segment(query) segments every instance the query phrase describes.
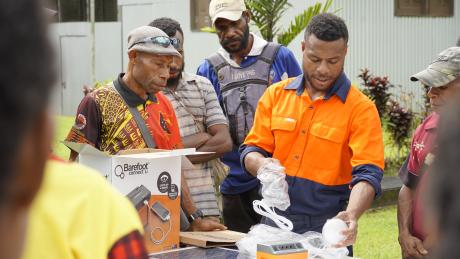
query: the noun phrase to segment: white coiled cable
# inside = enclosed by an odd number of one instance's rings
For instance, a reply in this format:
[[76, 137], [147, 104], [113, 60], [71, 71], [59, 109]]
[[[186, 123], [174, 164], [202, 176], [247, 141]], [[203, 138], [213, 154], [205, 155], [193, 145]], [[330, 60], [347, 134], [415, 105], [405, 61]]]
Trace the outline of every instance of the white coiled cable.
[[[152, 229], [150, 232], [150, 239], [154, 244], [158, 245], [164, 242], [164, 241], [170, 232], [172, 227], [172, 220], [170, 217], [168, 221], [169, 223], [169, 228], [167, 232], [165, 233], [163, 229], [157, 226], [156, 227], [152, 227]], [[149, 205], [147, 201], [144, 201], [144, 205], [147, 206], [148, 210], [147, 215], [148, 226], [150, 226], [150, 216], [151, 210], [153, 211], [152, 207]], [[161, 238], [160, 239], [156, 239], [154, 235], [154, 232], [158, 230], [161, 234]]]
[[274, 208], [269, 206], [262, 201], [260, 200], [254, 200], [253, 203], [253, 208], [255, 212], [261, 215], [270, 219], [281, 229], [291, 231], [293, 230], [293, 224], [290, 220], [283, 216], [279, 215], [275, 212]]

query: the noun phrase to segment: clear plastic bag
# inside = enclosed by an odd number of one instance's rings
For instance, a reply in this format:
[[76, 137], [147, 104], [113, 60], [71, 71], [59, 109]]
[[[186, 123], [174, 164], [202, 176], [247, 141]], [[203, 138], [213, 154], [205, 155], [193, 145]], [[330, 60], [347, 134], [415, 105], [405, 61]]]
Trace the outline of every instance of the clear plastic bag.
[[253, 200], [253, 208], [255, 212], [265, 217], [269, 218], [281, 229], [290, 231], [294, 228], [292, 222], [288, 219], [276, 213], [275, 208], [285, 211], [290, 205], [290, 200], [288, 192], [288, 185], [285, 179], [285, 173], [284, 168], [277, 159], [272, 159], [257, 170], [257, 177], [260, 181], [262, 186], [261, 190], [263, 199], [261, 201], [257, 200]]
[[257, 173], [257, 177], [260, 181], [262, 185], [261, 190], [263, 199], [262, 200], [263, 203], [270, 207], [275, 207], [283, 211], [287, 209], [290, 205], [290, 201], [288, 191], [288, 185], [285, 179], [285, 168], [280, 164], [278, 160], [273, 159], [272, 161], [260, 167]]
[[258, 243], [274, 242], [281, 241], [286, 242], [303, 239], [302, 235], [297, 234], [293, 232], [274, 227], [269, 226], [264, 224], [259, 224], [252, 226], [246, 237], [245, 237], [236, 243], [240, 254], [239, 258], [256, 258], [257, 246]]
[[349, 258], [347, 248], [337, 248], [329, 247], [324, 240], [321, 233], [309, 231], [301, 235], [293, 232], [273, 227], [263, 224], [260, 224], [253, 226], [247, 236], [236, 243], [240, 254], [237, 258], [256, 258], [257, 246], [258, 243], [278, 242], [300, 242], [308, 251], [309, 255], [308, 259], [334, 259]]
[[334, 259], [347, 258], [348, 253], [348, 249], [344, 247], [338, 248], [331, 247], [327, 243], [323, 238], [322, 234], [317, 232], [309, 231], [301, 235], [302, 239], [296, 241], [301, 242], [304, 247], [308, 250], [309, 254], [309, 259]]

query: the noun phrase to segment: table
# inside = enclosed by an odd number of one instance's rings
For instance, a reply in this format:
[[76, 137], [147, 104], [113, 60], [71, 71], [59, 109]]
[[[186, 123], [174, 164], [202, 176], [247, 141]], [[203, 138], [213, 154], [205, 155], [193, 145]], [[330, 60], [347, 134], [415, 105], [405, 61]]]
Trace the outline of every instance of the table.
[[182, 248], [163, 252], [157, 253], [149, 254], [149, 259], [222, 259], [220, 258], [227, 259], [234, 259], [238, 258], [239, 259], [246, 257], [239, 255], [238, 251], [232, 249], [217, 247], [219, 248], [210, 248], [204, 249], [206, 248], [192, 247]]

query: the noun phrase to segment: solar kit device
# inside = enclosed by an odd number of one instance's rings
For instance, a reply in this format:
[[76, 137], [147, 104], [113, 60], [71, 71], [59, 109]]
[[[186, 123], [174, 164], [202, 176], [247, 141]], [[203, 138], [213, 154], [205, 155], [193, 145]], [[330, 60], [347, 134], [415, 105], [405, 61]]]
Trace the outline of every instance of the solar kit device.
[[308, 251], [303, 247], [301, 243], [297, 242], [284, 242], [282, 243], [279, 242], [275, 243], [265, 243], [257, 244], [257, 249], [256, 258], [259, 259], [308, 259]]
[[136, 209], [139, 210], [143, 205], [144, 207], [144, 201], [146, 201], [148, 202], [151, 196], [151, 192], [143, 185], [140, 185], [131, 191], [131, 192], [126, 195], [128, 199], [132, 202]]

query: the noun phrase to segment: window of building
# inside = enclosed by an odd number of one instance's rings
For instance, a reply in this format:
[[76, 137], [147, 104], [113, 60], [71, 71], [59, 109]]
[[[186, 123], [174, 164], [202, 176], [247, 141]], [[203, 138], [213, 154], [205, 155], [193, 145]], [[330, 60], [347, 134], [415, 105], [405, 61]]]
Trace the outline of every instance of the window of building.
[[454, 0], [395, 0], [395, 16], [418, 16], [441, 17], [446, 17], [453, 16]]
[[209, 16], [209, 6], [210, 0], [190, 0], [190, 7], [191, 11], [190, 15], [191, 23], [191, 30], [194, 31], [200, 31], [201, 28], [206, 27], [210, 27], [212, 26], [210, 17]]
[[[65, 22], [90, 21], [90, 0], [53, 0], [50, 7], [53, 9], [58, 11], [58, 22]], [[99, 22], [110, 21], [117, 21], [118, 13], [117, 0], [94, 0], [95, 10], [95, 21]]]
[[97, 22], [110, 21], [117, 21], [118, 12], [117, 1], [115, 0], [95, 0], [95, 19]]

